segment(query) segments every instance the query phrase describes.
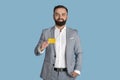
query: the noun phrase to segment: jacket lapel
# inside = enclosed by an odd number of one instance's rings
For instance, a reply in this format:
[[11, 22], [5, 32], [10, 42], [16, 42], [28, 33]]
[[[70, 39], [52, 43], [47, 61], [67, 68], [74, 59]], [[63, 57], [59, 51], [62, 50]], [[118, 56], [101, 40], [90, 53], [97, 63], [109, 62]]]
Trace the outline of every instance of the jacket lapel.
[[66, 47], [65, 52], [66, 60], [66, 64], [69, 64], [67, 62], [69, 58], [68, 49], [69, 51], [69, 40], [71, 33], [70, 35], [70, 31], [69, 28], [66, 28]]
[[[55, 38], [54, 31], [55, 31], [55, 27], [54, 25], [51, 29], [51, 38]], [[56, 54], [55, 48], [55, 44], [52, 44], [53, 49], [55, 54]]]

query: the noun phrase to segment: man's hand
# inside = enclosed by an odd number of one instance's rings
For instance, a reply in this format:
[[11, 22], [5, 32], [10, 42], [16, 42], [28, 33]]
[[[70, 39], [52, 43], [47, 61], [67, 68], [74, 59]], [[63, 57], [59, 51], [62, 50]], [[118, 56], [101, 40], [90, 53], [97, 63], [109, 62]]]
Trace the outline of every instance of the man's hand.
[[72, 78], [73, 76], [74, 78], [78, 76], [79, 74], [75, 72], [70, 73], [72, 74]]
[[45, 41], [41, 44], [40, 49], [42, 51], [47, 47], [48, 47], [49, 44], [48, 41]]

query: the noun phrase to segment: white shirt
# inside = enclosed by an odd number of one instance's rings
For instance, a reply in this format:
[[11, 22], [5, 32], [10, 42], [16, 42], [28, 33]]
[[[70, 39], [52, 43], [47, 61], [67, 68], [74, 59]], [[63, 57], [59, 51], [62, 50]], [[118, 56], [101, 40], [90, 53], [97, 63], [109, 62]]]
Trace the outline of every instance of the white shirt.
[[[54, 32], [56, 41], [55, 46], [56, 55], [55, 66], [53, 67], [58, 68], [66, 68], [65, 58], [65, 54], [66, 40], [66, 25], [60, 32], [60, 28], [59, 30], [56, 26], [55, 29], [55, 31]], [[44, 51], [45, 50], [41, 51], [40, 48], [40, 47], [39, 45], [38, 50], [40, 53], [41, 55]], [[74, 70], [74, 71], [80, 75], [80, 71], [78, 70]]]
[[55, 31], [54, 32], [56, 41], [55, 46], [56, 54], [55, 67], [58, 68], [66, 68], [65, 58], [65, 54], [66, 40], [66, 26], [60, 31], [61, 30], [56, 27], [55, 26]]

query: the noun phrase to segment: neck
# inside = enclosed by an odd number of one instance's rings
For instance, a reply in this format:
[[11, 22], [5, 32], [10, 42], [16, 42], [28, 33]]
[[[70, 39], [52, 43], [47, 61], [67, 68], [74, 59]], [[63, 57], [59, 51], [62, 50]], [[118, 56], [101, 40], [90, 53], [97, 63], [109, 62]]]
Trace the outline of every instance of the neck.
[[61, 26], [56, 25], [57, 28], [61, 30], [65, 27], [65, 25]]

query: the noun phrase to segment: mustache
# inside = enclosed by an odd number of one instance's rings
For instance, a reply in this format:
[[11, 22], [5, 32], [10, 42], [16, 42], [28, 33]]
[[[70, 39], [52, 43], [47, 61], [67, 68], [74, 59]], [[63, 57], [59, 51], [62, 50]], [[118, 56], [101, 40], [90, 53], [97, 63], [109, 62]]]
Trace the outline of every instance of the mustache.
[[59, 18], [56, 20], [60, 20], [64, 21], [64, 19], [63, 18]]

